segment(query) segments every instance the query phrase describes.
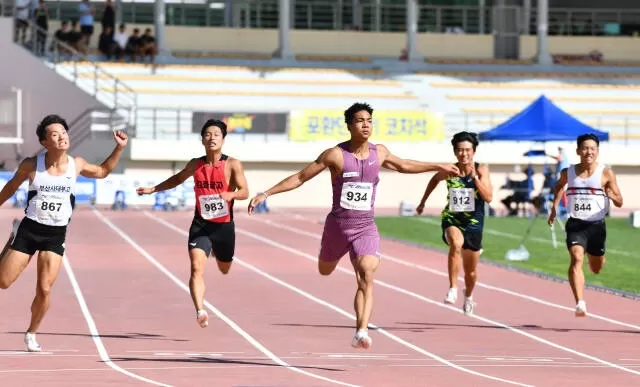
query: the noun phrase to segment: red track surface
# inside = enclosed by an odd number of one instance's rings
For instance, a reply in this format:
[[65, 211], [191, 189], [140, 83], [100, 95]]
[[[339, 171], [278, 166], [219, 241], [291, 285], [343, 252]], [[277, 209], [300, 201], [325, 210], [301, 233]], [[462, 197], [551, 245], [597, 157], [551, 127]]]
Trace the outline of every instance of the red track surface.
[[[369, 331], [374, 341], [369, 351], [351, 349], [350, 341], [354, 333], [353, 304], [355, 281], [347, 258], [330, 277], [318, 276], [315, 263], [324, 214], [314, 211], [283, 212], [249, 217], [237, 206], [237, 259], [228, 275], [224, 277], [210, 260], [206, 273], [206, 299], [211, 307], [209, 328], [198, 327], [188, 291], [189, 268], [185, 235], [192, 213], [121, 212], [78, 210], [68, 232], [67, 256], [87, 308], [82, 311], [70, 277], [64, 267], [53, 291], [53, 303], [38, 336], [44, 352], [37, 354], [25, 353], [22, 342], [35, 282], [35, 261], [12, 288], [0, 292], [3, 315], [0, 322], [0, 386], [29, 385], [52, 386], [73, 385], [147, 385], [151, 382], [174, 386], [336, 386], [340, 383], [362, 386], [487, 386], [516, 384], [538, 386], [640, 386], [639, 302], [587, 290], [588, 311], [598, 316], [575, 319], [569, 286], [486, 265], [479, 266], [479, 283], [473, 296], [477, 303], [475, 318], [460, 314], [462, 293], [455, 308], [441, 303], [447, 288], [445, 255], [383, 240], [383, 262], [377, 273], [374, 314], [371, 322], [382, 329]], [[7, 234], [11, 217], [22, 215], [15, 210], [1, 210], [2, 235]], [[94, 340], [86, 318], [94, 322], [98, 335]], [[97, 346], [103, 345], [107, 355], [100, 356]]]

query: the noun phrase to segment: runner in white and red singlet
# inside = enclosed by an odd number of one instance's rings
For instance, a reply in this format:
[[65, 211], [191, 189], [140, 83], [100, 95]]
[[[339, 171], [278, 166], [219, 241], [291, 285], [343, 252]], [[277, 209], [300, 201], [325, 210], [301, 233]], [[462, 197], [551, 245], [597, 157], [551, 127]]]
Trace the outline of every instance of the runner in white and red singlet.
[[577, 153], [580, 158], [580, 163], [568, 167], [562, 170], [560, 177], [554, 189], [554, 199], [547, 224], [552, 225], [556, 217], [557, 209], [566, 187], [569, 217], [565, 225], [566, 237], [566, 244], [571, 259], [568, 275], [569, 282], [576, 302], [575, 317], [586, 317], [587, 310], [586, 303], [583, 297], [583, 290], [585, 281], [583, 269], [584, 255], [587, 254], [590, 270], [597, 275], [603, 267], [606, 260], [605, 256], [606, 228], [605, 219], [609, 211], [610, 200], [618, 207], [623, 206], [623, 198], [619, 188], [615, 174], [612, 169], [597, 161], [599, 153], [599, 138], [593, 134], [585, 134], [577, 137]]
[[174, 188], [193, 175], [196, 200], [194, 217], [189, 231], [188, 248], [191, 264], [190, 291], [197, 315], [197, 321], [204, 329], [208, 324], [208, 314], [203, 305], [205, 292], [204, 269], [208, 256], [215, 257], [219, 270], [226, 275], [231, 267], [235, 250], [235, 228], [233, 216], [234, 200], [243, 200], [248, 198], [248, 186], [241, 162], [222, 153], [222, 146], [227, 133], [227, 127], [224, 122], [217, 120], [208, 120], [203, 126], [200, 134], [207, 155], [192, 159], [183, 170], [154, 187], [136, 189], [139, 195], [148, 194]]
[[398, 158], [383, 145], [368, 143], [372, 132], [372, 118], [373, 110], [368, 104], [356, 103], [344, 112], [345, 121], [351, 136], [349, 140], [326, 150], [312, 163], [299, 172], [283, 180], [279, 183], [254, 197], [249, 204], [249, 213], [268, 196], [296, 189], [328, 167], [332, 178], [333, 202], [331, 211], [326, 217], [317, 267], [321, 275], [328, 275], [332, 273], [343, 256], [348, 253], [355, 271], [358, 286], [355, 297], [356, 327], [356, 334], [352, 341], [352, 347], [368, 349], [373, 342], [368, 334], [368, 324], [373, 308], [373, 278], [380, 261], [379, 245], [380, 239], [374, 219], [374, 203], [380, 167], [403, 173], [419, 173], [431, 171], [440, 171], [444, 174], [459, 175], [459, 169], [453, 165], [439, 165]]

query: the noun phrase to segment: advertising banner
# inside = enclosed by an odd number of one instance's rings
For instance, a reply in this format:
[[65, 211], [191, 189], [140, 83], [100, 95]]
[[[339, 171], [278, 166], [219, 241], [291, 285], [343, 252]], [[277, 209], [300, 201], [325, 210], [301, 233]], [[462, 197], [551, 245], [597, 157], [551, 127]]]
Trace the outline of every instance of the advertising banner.
[[[387, 110], [389, 111], [374, 111], [373, 125], [374, 129], [371, 138], [372, 142], [410, 142], [439, 141], [444, 139], [444, 127], [442, 114], [424, 111]], [[344, 112], [340, 110], [322, 110], [298, 110], [290, 112], [290, 123], [289, 136], [291, 140], [300, 142], [330, 140], [340, 141], [350, 138], [344, 119]]]
[[192, 131], [195, 133], [200, 133], [203, 124], [210, 119], [215, 119], [223, 121], [227, 126], [227, 134], [286, 134], [287, 120], [288, 113], [265, 113], [243, 112], [193, 112], [192, 121]]

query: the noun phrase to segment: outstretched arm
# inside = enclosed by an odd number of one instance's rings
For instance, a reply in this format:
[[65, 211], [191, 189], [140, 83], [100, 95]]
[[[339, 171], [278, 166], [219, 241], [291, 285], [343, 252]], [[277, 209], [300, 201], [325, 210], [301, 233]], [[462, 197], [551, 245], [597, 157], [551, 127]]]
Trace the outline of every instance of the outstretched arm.
[[557, 208], [565, 190], [565, 186], [567, 183], [567, 167], [561, 171], [560, 177], [553, 189], [554, 197], [552, 207], [550, 210], [550, 214], [548, 220], [548, 224], [552, 225], [555, 220], [556, 216]]
[[623, 204], [623, 198], [617, 183], [616, 175], [611, 168], [605, 168], [604, 173], [606, 177], [607, 181], [605, 187], [605, 192], [607, 196], [611, 199], [616, 207], [620, 208]]
[[91, 164], [81, 157], [76, 157], [76, 165], [78, 166], [78, 170], [81, 175], [85, 177], [103, 179], [111, 173], [118, 163], [122, 153], [128, 141], [128, 136], [123, 131], [114, 131], [114, 138], [116, 142], [116, 147], [109, 157], [100, 165]]
[[17, 190], [24, 181], [29, 178], [29, 174], [35, 170], [35, 164], [33, 158], [25, 158], [20, 164], [17, 170], [14, 175], [4, 186], [0, 192], [0, 206], [6, 202], [10, 198], [14, 195]]
[[455, 165], [445, 164], [435, 164], [406, 159], [402, 159], [394, 155], [382, 144], [377, 145], [379, 158], [383, 161], [381, 165], [384, 168], [402, 173], [413, 174], [435, 171], [442, 172], [448, 174], [459, 175], [459, 170]]
[[254, 208], [260, 203], [265, 200], [268, 196], [284, 192], [290, 191], [299, 187], [309, 180], [316, 176], [326, 168], [336, 165], [337, 150], [334, 147], [326, 150], [313, 162], [300, 171], [284, 179], [272, 187], [252, 198], [248, 207], [248, 212], [252, 213]]
[[196, 168], [198, 163], [198, 159], [192, 159], [181, 171], [162, 182], [153, 187], [149, 187], [145, 188], [141, 187], [137, 188], [138, 195], [151, 194], [157, 192], [171, 189], [183, 183], [187, 179], [192, 176]]
[[309, 164], [300, 171], [284, 179], [264, 192], [263, 194], [267, 196], [289, 191], [297, 188], [304, 184], [307, 181], [313, 178], [329, 166], [335, 162], [335, 152], [334, 148], [325, 150], [314, 162]]

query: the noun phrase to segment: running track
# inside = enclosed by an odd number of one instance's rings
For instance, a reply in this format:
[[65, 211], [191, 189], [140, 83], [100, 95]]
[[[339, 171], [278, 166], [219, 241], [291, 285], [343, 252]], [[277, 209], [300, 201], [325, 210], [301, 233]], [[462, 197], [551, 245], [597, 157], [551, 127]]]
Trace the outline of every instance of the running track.
[[[35, 278], [35, 261], [9, 290], [0, 291], [0, 386], [30, 385], [47, 386], [89, 385], [236, 386], [511, 386], [640, 386], [640, 303], [595, 291], [586, 291], [590, 318], [574, 318], [569, 286], [486, 265], [479, 266], [479, 284], [475, 290], [476, 317], [465, 317], [461, 312], [462, 293], [455, 308], [441, 303], [447, 288], [445, 255], [389, 241], [382, 241], [383, 261], [377, 273], [372, 329], [373, 346], [368, 352], [349, 347], [354, 333], [353, 300], [355, 281], [347, 258], [330, 277], [318, 276], [315, 262], [324, 215], [316, 211], [288, 211], [248, 217], [244, 206], [236, 205], [237, 259], [227, 277], [220, 274], [212, 261], [207, 265], [206, 278], [210, 326], [205, 329], [199, 328], [187, 289], [189, 272], [185, 235], [191, 220], [191, 212], [160, 212], [77, 209], [67, 237], [67, 259], [53, 290], [52, 306], [37, 335], [44, 351], [38, 354], [24, 353], [23, 333], [27, 326]], [[1, 233], [7, 235], [11, 217], [22, 215], [18, 210], [0, 210]]]

